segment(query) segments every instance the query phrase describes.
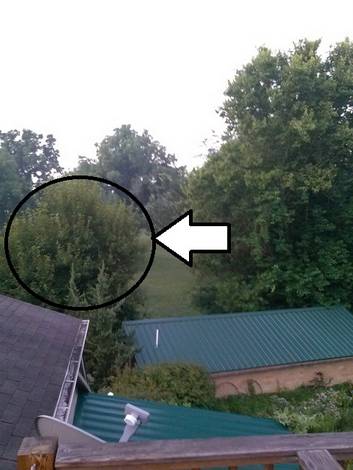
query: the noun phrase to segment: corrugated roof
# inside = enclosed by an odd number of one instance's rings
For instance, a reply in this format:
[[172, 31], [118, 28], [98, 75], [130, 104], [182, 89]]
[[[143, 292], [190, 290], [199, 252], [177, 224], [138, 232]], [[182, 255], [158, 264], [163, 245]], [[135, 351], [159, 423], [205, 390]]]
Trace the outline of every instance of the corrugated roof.
[[[130, 333], [134, 331], [136, 344], [139, 349], [136, 359], [139, 366], [169, 362], [187, 362], [201, 365], [211, 372], [221, 372], [295, 363], [353, 356], [353, 315], [344, 307], [312, 308], [277, 310], [241, 313], [206, 315], [200, 316], [132, 321], [124, 323], [125, 330]], [[157, 328], [159, 332], [158, 348], [156, 346], [156, 332]]]
[[258, 418], [229, 413], [212, 411], [203, 409], [175, 406], [153, 401], [125, 398], [92, 393], [80, 394], [77, 404], [74, 421], [75, 425], [107, 441], [114, 442], [118, 441], [124, 429], [124, 408], [127, 402], [133, 404], [151, 413], [148, 423], [140, 427], [132, 439], [134, 441], [164, 439], [179, 439], [240, 436], [251, 435], [263, 435], [289, 433], [284, 426], [271, 419]]
[[[124, 408], [127, 402], [142, 408], [151, 414], [149, 421], [140, 427], [132, 438], [132, 441], [171, 439], [183, 439], [221, 437], [231, 437], [253, 435], [287, 434], [288, 430], [274, 420], [245, 416], [237, 414], [212, 411], [202, 409], [174, 406], [152, 401], [122, 398], [90, 393], [79, 395], [74, 421], [75, 425], [109, 442], [117, 442], [123, 433], [124, 425]], [[277, 465], [276, 470], [298, 469], [296, 465]], [[251, 469], [263, 468], [261, 466], [241, 467]]]

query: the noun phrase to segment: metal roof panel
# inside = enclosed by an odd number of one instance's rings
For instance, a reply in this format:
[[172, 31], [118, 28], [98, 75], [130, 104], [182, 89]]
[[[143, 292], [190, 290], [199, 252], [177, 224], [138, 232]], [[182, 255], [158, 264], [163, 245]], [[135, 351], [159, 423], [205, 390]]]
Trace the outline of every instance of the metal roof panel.
[[[187, 362], [204, 366], [210, 373], [229, 371], [347, 357], [353, 357], [353, 316], [346, 308], [339, 307], [320, 307], [223, 314], [132, 321], [124, 322], [124, 329], [130, 333], [134, 332], [136, 344], [139, 349], [136, 358], [138, 365], [180, 362]], [[159, 332], [159, 346], [155, 346], [155, 337], [157, 328]]]
[[148, 400], [131, 399], [92, 393], [86, 393], [79, 396], [74, 420], [75, 425], [107, 441], [118, 441], [124, 429], [124, 408], [127, 402], [140, 407], [152, 413], [148, 423], [140, 427], [132, 439], [136, 441], [150, 439], [200, 438], [253, 435], [289, 433], [287, 429], [276, 421], [269, 419], [252, 417], [231, 413], [212, 411], [204, 409], [177, 406]]
[[[286, 428], [274, 420], [262, 418], [257, 418], [231, 413], [219, 412], [202, 409], [169, 405], [152, 401], [123, 398], [91, 393], [79, 395], [74, 420], [74, 425], [109, 442], [117, 442], [123, 433], [124, 425], [124, 409], [127, 402], [142, 408], [150, 413], [149, 421], [140, 427], [132, 438], [131, 441], [141, 441], [171, 439], [192, 439], [218, 437], [231, 437], [251, 435], [258, 435], [285, 434], [289, 432]], [[276, 470], [289, 470], [298, 469], [297, 465], [275, 465]], [[243, 470], [259, 470], [263, 468], [260, 464], [252, 466], [239, 467]]]

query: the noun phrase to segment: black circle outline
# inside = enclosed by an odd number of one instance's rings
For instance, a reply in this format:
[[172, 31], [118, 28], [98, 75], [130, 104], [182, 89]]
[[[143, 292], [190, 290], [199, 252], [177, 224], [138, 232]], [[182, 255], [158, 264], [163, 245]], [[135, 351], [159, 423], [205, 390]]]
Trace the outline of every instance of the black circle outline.
[[[152, 220], [147, 210], [138, 198], [128, 190], [116, 183], [100, 177], [84, 175], [71, 175], [52, 180], [39, 186], [27, 194], [14, 209], [10, 217], [5, 230], [4, 245], [5, 254], [8, 265], [17, 282], [28, 292], [35, 297], [45, 303], [54, 307], [67, 310], [78, 311], [84, 311], [95, 310], [113, 305], [129, 295], [140, 286], [148, 274], [152, 266], [154, 260], [156, 248], [155, 231]], [[47, 299], [34, 291], [24, 283], [18, 274], [11, 260], [9, 245], [9, 239], [11, 227], [15, 217], [23, 205], [35, 194], [45, 188], [58, 183], [72, 180], [83, 180], [94, 181], [107, 184], [124, 193], [136, 203], [143, 213], [148, 223], [151, 234], [151, 252], [149, 260], [144, 271], [138, 280], [126, 292], [114, 299], [97, 305], [84, 306], [80, 307], [65, 305], [60, 304]]]

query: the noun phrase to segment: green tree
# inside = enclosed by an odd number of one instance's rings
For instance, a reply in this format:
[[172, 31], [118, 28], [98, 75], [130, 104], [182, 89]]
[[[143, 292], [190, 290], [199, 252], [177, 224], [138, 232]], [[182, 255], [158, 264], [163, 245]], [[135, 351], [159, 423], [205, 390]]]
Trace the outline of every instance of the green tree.
[[255, 58], [238, 72], [229, 84], [222, 112], [227, 124], [227, 132], [220, 150], [211, 154], [203, 167], [192, 174], [188, 186], [189, 198], [198, 218], [209, 221], [231, 222], [232, 226], [232, 254], [202, 257], [197, 260], [200, 276], [200, 288], [197, 294], [198, 302], [205, 308], [216, 311], [251, 310], [256, 308], [337, 304], [353, 305], [353, 191], [353, 44], [347, 40], [337, 44], [324, 59], [318, 54], [319, 42], [300, 41], [289, 53], [272, 53], [268, 48], [261, 48]]
[[53, 178], [56, 174], [60, 174], [63, 171], [58, 162], [59, 152], [55, 147], [56, 140], [50, 133], [45, 137], [25, 128], [23, 131], [13, 130], [6, 132], [0, 132], [0, 148], [4, 149], [13, 158], [16, 165], [18, 173], [22, 180], [27, 191], [31, 190], [33, 186], [41, 184]]
[[[76, 172], [83, 174], [90, 174], [104, 177], [121, 185], [131, 191], [151, 212], [152, 216], [158, 227], [172, 220], [178, 213], [184, 199], [183, 185], [186, 175], [185, 167], [178, 167], [176, 157], [166, 152], [166, 149], [145, 130], [142, 134], [138, 134], [130, 125], [124, 125], [114, 130], [114, 135], [105, 137], [97, 147], [97, 161], [81, 157]], [[167, 204], [169, 211], [165, 210]]]
[[0, 148], [0, 229], [7, 220], [11, 212], [21, 198], [24, 192], [23, 189], [23, 183], [17, 171], [17, 168], [15, 163], [9, 154], [4, 150]]
[[55, 138], [51, 135], [47, 135], [45, 139], [42, 134], [37, 134], [30, 130], [23, 130], [22, 133], [17, 130], [12, 130], [7, 132], [0, 132], [0, 228], [8, 219], [9, 215], [19, 201], [30, 191], [35, 187], [61, 173], [62, 169], [58, 163], [59, 153], [55, 146]]
[[[90, 321], [84, 354], [85, 363], [91, 385], [96, 390], [106, 385], [109, 377], [115, 374], [128, 364], [131, 364], [135, 349], [134, 343], [132, 337], [126, 335], [122, 328], [122, 321], [135, 319], [138, 315], [137, 308], [140, 300], [136, 294], [110, 308], [106, 308], [90, 311], [84, 311], [81, 313], [74, 312], [75, 315]], [[70, 286], [69, 291], [69, 303], [72, 305], [93, 305], [102, 304], [109, 296], [111, 288], [111, 284], [103, 263], [99, 271], [96, 284], [88, 290], [86, 294], [81, 294], [76, 286], [74, 269], [71, 270]]]
[[[120, 201], [107, 201], [99, 184], [83, 181], [69, 181], [46, 188], [36, 201], [35, 207], [23, 210], [15, 220], [11, 229], [9, 243], [13, 263], [20, 276], [33, 290], [58, 303], [67, 304], [70, 288], [70, 280], [74, 271], [74, 279], [78, 296], [84, 296], [95, 286], [102, 266], [109, 279], [106, 301], [116, 297], [124, 292], [138, 270], [142, 252], [136, 220], [132, 210]], [[0, 271], [0, 282], [3, 291], [32, 301], [9, 274], [9, 269], [3, 267]]]

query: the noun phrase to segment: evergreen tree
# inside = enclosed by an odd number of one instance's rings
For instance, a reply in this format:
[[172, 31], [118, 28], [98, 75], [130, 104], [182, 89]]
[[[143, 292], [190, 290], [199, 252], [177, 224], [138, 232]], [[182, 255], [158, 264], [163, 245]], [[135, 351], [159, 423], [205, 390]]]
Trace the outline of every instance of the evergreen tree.
[[[110, 376], [115, 375], [125, 366], [131, 362], [135, 351], [135, 349], [132, 337], [125, 334], [122, 328], [122, 320], [133, 319], [137, 316], [136, 303], [136, 298], [132, 297], [110, 308], [106, 308], [92, 311], [85, 311], [80, 313], [74, 312], [75, 315], [90, 321], [84, 356], [87, 372], [89, 376], [92, 387], [97, 390], [107, 384]], [[110, 284], [109, 277], [105, 271], [104, 263], [102, 263], [97, 280], [96, 285], [92, 287], [86, 295], [82, 296], [78, 290], [75, 281], [75, 273], [73, 269], [71, 272], [69, 298], [69, 303], [75, 305], [94, 305], [103, 303], [109, 294], [110, 288]]]

